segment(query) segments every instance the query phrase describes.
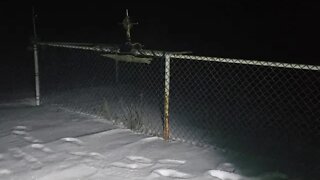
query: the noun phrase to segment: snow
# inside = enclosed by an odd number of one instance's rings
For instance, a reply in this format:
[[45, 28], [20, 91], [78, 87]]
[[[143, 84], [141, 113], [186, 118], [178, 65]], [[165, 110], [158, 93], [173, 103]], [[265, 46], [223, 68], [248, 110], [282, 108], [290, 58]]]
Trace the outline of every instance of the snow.
[[67, 142], [73, 143], [81, 146], [82, 144], [83, 146], [83, 142], [80, 140], [76, 138], [68, 137], [64, 138], [63, 138], [60, 140]]
[[133, 163], [119, 162], [115, 162], [110, 165], [121, 168], [134, 169], [140, 169], [145, 168], [152, 165], [150, 162], [149, 164], [143, 163], [138, 163], [140, 162]]
[[176, 170], [172, 169], [157, 169], [152, 172], [158, 174], [162, 176], [175, 178], [184, 179], [188, 179], [192, 177], [191, 175], [186, 173], [180, 172]]
[[152, 161], [153, 160], [144, 157], [138, 156], [127, 156], [127, 160], [128, 158], [129, 160], [141, 163], [151, 163]]
[[26, 131], [27, 129], [27, 127], [25, 126], [15, 126], [13, 129], [20, 131]]
[[200, 147], [175, 141], [167, 142], [159, 137], [153, 137], [135, 133], [130, 130], [117, 127], [110, 122], [93, 116], [66, 111], [58, 107], [50, 106], [35, 107], [24, 104], [0, 104], [0, 180], [97, 180], [101, 179], [116, 180], [124, 179], [141, 180], [185, 179], [200, 180], [237, 180], [244, 179], [257, 180], [278, 179], [289, 179], [286, 174], [277, 171], [274, 167], [262, 166], [260, 161], [255, 164], [240, 165], [236, 162], [237, 154], [228, 153], [222, 150], [208, 147]]
[[180, 160], [166, 159], [162, 159], [164, 160], [159, 160], [159, 163], [164, 164], [174, 164], [181, 165], [179, 164], [184, 164], [187, 162], [184, 160]]
[[0, 175], [7, 175], [11, 174], [11, 171], [7, 169], [0, 169]]

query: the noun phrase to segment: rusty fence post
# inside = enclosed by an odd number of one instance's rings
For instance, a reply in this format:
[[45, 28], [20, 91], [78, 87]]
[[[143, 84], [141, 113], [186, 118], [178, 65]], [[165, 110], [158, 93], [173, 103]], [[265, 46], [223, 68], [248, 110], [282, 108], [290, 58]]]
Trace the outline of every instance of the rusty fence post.
[[165, 77], [164, 102], [164, 121], [163, 138], [167, 141], [168, 141], [170, 136], [169, 127], [169, 101], [170, 83], [170, 55], [166, 54], [165, 57]]

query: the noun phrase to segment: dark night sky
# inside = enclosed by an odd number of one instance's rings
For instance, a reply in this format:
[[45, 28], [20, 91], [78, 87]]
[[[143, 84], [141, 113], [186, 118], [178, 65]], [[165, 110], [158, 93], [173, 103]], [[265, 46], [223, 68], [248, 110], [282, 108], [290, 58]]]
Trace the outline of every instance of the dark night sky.
[[[319, 56], [317, 52], [318, 47], [317, 43], [318, 33], [317, 23], [318, 18], [316, 12], [318, 6], [314, 3], [308, 3], [304, 1], [282, 1], [282, 3], [267, 3], [244, 1], [240, 2], [236, 1], [213, 1], [209, 4], [201, 4], [193, 6], [189, 4], [173, 5], [166, 3], [160, 5], [152, 4], [108, 4], [82, 4], [76, 3], [64, 4], [60, 3], [36, 4], [36, 10], [39, 14], [38, 23], [39, 38], [46, 41], [67, 41], [117, 43], [124, 41], [124, 35], [122, 29], [117, 23], [122, 21], [126, 8], [128, 8], [132, 19], [137, 21], [141, 24], [133, 29], [133, 40], [143, 43], [147, 48], [186, 50], [191, 50], [200, 55], [208, 55], [225, 57], [268, 60], [282, 60], [290, 62], [315, 63]], [[18, 6], [1, 2], [1, 46], [8, 46], [11, 52], [16, 48], [25, 49], [32, 32], [31, 25], [31, 4], [25, 4]]]
[[[191, 50], [197, 55], [204, 55], [224, 57], [288, 62], [310, 64], [320, 64], [318, 51], [319, 33], [318, 4], [304, 1], [284, 1], [273, 3], [263, 3], [259, 1], [244, 1], [216, 0], [209, 3], [187, 4], [181, 2], [176, 4], [163, 1], [156, 3], [152, 2], [145, 4], [125, 3], [127, 4], [105, 2], [104, 4], [86, 4], [51, 1], [42, 4], [36, 3], [35, 7], [38, 14], [38, 33], [42, 41], [98, 42], [103, 43], [122, 43], [125, 38], [122, 28], [118, 24], [124, 17], [126, 8], [128, 8], [130, 16], [133, 21], [138, 21], [139, 25], [133, 28], [133, 41], [143, 43], [147, 49], [178, 50]], [[22, 76], [24, 69], [32, 69], [32, 51], [28, 50], [29, 41], [32, 35], [31, 3], [13, 3], [9, 1], [0, 1], [0, 10], [1, 74], [8, 72], [17, 72], [18, 76]]]

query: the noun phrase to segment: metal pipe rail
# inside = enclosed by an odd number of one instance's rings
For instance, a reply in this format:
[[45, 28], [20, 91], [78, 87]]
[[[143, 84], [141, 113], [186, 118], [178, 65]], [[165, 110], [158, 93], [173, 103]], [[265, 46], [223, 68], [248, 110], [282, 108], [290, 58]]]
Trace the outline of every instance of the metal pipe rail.
[[[210, 57], [190, 55], [178, 54], [180, 52], [153, 51], [155, 50], [139, 50], [135, 52], [136, 55], [140, 55], [156, 57], [164, 57], [165, 54], [175, 59], [188, 60], [207, 61], [223, 63], [228, 63], [248, 65], [265, 66], [269, 67], [288, 68], [295, 69], [312, 70], [316, 70], [316, 71], [320, 70], [320, 66], [303, 64], [298, 64], [278, 62], [264, 61], [251, 60], [239, 59], [224, 58], [214, 57]], [[115, 48], [107, 47], [106, 47], [102, 45], [94, 46], [89, 46], [75, 45], [72, 43], [66, 43], [60, 42], [62, 43], [54, 42], [40, 42], [36, 44], [57, 47], [86, 50], [99, 52], [110, 53], [119, 53], [119, 50]]]

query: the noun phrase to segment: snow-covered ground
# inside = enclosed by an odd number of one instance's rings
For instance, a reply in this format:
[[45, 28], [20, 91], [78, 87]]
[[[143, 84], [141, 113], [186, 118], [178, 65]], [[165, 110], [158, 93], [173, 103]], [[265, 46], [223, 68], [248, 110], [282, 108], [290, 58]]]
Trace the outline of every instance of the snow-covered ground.
[[19, 180], [76, 180], [81, 179], [85, 180], [104, 179], [112, 180], [133, 179], [138, 180], [146, 179], [150, 180], [157, 179], [183, 179], [254, 180], [293, 179], [278, 171], [276, 166], [270, 162], [250, 157], [240, 157], [233, 153], [209, 147], [205, 148], [179, 142], [165, 142], [162, 138], [143, 135], [135, 133], [127, 129], [116, 127], [107, 121], [93, 116], [71, 112], [55, 106], [46, 106], [36, 107], [28, 105], [28, 101], [13, 103], [0, 104], [0, 180]]

